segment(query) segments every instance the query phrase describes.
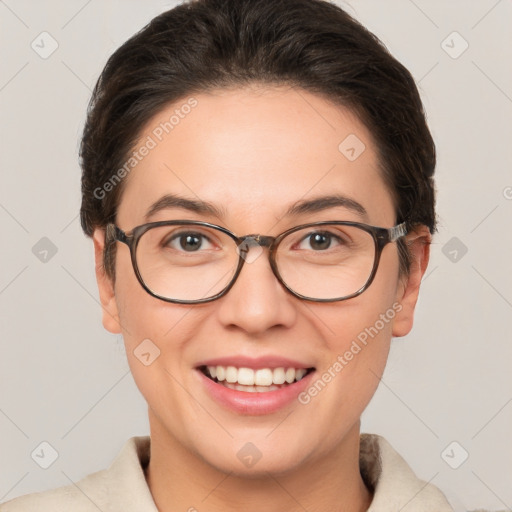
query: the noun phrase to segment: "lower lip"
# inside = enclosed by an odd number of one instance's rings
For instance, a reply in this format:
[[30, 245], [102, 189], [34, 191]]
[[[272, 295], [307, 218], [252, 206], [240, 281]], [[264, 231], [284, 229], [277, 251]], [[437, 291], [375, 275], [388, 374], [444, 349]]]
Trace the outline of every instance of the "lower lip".
[[299, 381], [293, 383], [276, 390], [265, 392], [246, 392], [231, 389], [210, 379], [200, 370], [196, 370], [202, 380], [207, 392], [212, 398], [223, 406], [239, 414], [252, 415], [260, 415], [271, 414], [292, 403], [298, 396], [303, 391], [309, 386], [315, 371], [309, 373]]

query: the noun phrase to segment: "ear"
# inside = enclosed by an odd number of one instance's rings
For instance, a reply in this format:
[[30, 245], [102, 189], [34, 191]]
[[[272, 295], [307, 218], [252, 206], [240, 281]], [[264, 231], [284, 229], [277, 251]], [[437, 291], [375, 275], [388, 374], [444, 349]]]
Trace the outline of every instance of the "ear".
[[396, 315], [394, 321], [392, 335], [396, 337], [404, 336], [409, 333], [413, 325], [414, 313], [419, 293], [420, 285], [428, 264], [430, 253], [431, 234], [428, 228], [422, 225], [416, 228], [406, 236], [406, 243], [411, 256], [411, 263], [409, 275], [404, 275], [398, 288], [396, 300], [402, 308]]
[[106, 330], [114, 334], [121, 334], [118, 309], [115, 295], [114, 284], [112, 280], [106, 273], [103, 263], [103, 254], [105, 242], [105, 230], [96, 228], [93, 234], [93, 238], [95, 255], [95, 270], [101, 303], [103, 311], [102, 322]]

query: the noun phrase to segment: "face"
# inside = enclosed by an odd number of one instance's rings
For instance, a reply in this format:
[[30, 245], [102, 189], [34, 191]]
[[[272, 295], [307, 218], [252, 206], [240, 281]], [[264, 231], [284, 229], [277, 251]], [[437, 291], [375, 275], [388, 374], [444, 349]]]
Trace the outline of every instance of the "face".
[[[253, 261], [245, 264], [234, 286], [224, 297], [209, 303], [190, 305], [167, 303], [149, 295], [136, 279], [126, 244], [117, 243], [115, 285], [97, 268], [106, 329], [123, 334], [128, 360], [136, 383], [148, 404], [152, 436], [175, 443], [215, 468], [236, 473], [286, 471], [305, 463], [312, 464], [336, 450], [359, 431], [359, 419], [376, 388], [385, 365], [392, 335], [401, 336], [410, 330], [419, 281], [426, 264], [427, 249], [416, 250], [419, 266], [413, 266], [410, 280], [400, 278], [396, 243], [385, 246], [376, 276], [370, 287], [360, 296], [341, 302], [319, 303], [304, 301], [286, 292], [271, 271], [266, 249]], [[287, 88], [221, 90], [193, 96], [197, 103], [192, 109], [180, 109], [188, 100], [171, 105], [154, 117], [141, 134], [139, 147], [151, 138], [157, 142], [129, 173], [121, 198], [116, 223], [125, 232], [147, 222], [181, 219], [206, 221], [225, 227], [239, 236], [256, 233], [275, 236], [297, 225], [317, 221], [353, 221], [391, 228], [396, 222], [392, 196], [381, 176], [375, 144], [369, 131], [348, 111], [306, 91]], [[251, 392], [232, 390], [208, 378], [199, 368], [218, 365], [257, 370], [282, 368], [310, 369], [303, 379], [271, 391]], [[366, 213], [343, 205], [292, 215], [285, 214], [296, 203], [336, 194], [357, 202]], [[201, 213], [175, 206], [162, 209], [147, 217], [150, 207], [167, 194], [214, 204], [221, 214]], [[240, 463], [239, 450], [255, 450], [249, 442], [263, 455], [252, 470]], [[159, 356], [146, 366], [137, 356], [144, 339], [151, 357], [159, 350]], [[170, 132], [161, 134], [161, 123], [168, 121], [177, 108], [182, 114]], [[98, 263], [103, 245], [103, 231], [97, 230], [94, 236]], [[348, 149], [341, 143], [350, 136]]]

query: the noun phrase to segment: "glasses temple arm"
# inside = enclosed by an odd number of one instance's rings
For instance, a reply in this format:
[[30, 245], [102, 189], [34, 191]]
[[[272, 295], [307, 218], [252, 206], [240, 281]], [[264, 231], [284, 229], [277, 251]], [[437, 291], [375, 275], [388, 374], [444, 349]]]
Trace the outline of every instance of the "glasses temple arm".
[[390, 242], [394, 242], [407, 234], [407, 231], [406, 222], [405, 222], [393, 227], [388, 230]]

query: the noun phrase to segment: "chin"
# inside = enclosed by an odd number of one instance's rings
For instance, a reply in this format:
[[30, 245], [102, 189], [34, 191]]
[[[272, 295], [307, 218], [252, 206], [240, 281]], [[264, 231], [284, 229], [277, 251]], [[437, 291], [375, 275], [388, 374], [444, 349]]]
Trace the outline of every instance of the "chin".
[[[252, 463], [240, 461], [236, 455], [228, 458], [220, 463], [213, 465], [217, 470], [235, 477], [246, 479], [268, 479], [269, 475], [279, 476], [284, 475], [297, 468], [300, 462], [292, 461], [287, 457], [283, 458], [281, 453], [275, 451], [271, 459], [262, 454], [260, 459], [252, 462]], [[296, 459], [296, 453], [293, 458]]]
[[300, 446], [300, 450], [296, 448], [296, 443], [290, 443], [286, 450], [281, 441], [271, 442], [267, 437], [269, 432], [265, 431], [261, 436], [244, 436], [244, 438], [229, 442], [224, 445], [216, 444], [216, 451], [211, 450], [213, 445], [209, 445], [207, 450], [197, 450], [198, 455], [209, 465], [221, 472], [242, 478], [268, 478], [269, 474], [282, 475], [294, 470], [307, 458], [307, 454], [303, 452], [305, 447], [303, 443], [296, 441]]

